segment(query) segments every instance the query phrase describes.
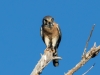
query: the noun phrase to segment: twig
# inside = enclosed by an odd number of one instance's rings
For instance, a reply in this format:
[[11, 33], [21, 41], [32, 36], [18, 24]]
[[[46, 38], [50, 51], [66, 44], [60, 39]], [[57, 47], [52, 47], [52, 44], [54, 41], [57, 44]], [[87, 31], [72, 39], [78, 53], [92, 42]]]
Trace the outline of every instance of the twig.
[[81, 75], [85, 75], [95, 66], [95, 62], [86, 72]]
[[54, 57], [52, 56], [53, 54], [52, 50], [49, 49], [48, 51], [47, 49], [45, 50], [43, 56], [41, 53], [41, 59], [40, 59], [35, 67], [30, 75], [39, 75], [43, 72], [42, 71], [50, 62], [51, 61], [55, 59], [59, 59], [59, 60], [63, 58], [59, 57]]
[[83, 52], [82, 58], [85, 56], [88, 45], [90, 39], [92, 35], [95, 25], [96, 24], [94, 24], [91, 31], [90, 30], [90, 34], [87, 41], [86, 40], [86, 44]]
[[[81, 60], [75, 67], [68, 71], [65, 75], [73, 75], [73, 73], [77, 71], [79, 69], [85, 64], [86, 64], [86, 62], [90, 60], [97, 51], [99, 54], [100, 50], [100, 46], [96, 47], [93, 46], [86, 54], [86, 57], [82, 59]], [[95, 45], [95, 44], [94, 43], [94, 45]]]

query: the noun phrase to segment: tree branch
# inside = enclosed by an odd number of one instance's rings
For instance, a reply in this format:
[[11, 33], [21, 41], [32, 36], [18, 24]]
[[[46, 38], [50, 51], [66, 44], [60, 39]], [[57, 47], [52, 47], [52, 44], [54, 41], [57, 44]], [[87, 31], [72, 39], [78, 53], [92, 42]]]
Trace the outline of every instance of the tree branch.
[[[86, 54], [86, 57], [83, 57], [81, 61], [73, 68], [66, 73], [65, 75], [73, 75], [73, 73], [77, 71], [79, 69], [85, 64], [87, 64], [85, 63], [91, 59], [91, 58], [95, 57], [100, 51], [100, 46], [96, 47], [95, 42], [94, 45]], [[94, 55], [95, 55], [95, 56], [94, 56]]]
[[43, 56], [41, 53], [41, 59], [40, 59], [35, 67], [30, 75], [41, 75], [39, 74], [43, 72], [42, 71], [50, 62], [51, 61], [55, 59], [63, 59], [60, 57], [53, 57], [53, 51], [50, 49], [45, 49], [44, 52]]
[[86, 50], [88, 46], [89, 41], [92, 35], [95, 25], [96, 24], [94, 24], [91, 31], [90, 30], [90, 34], [87, 41], [86, 40], [86, 44], [84, 50], [82, 58], [83, 57], [84, 57], [86, 53]]

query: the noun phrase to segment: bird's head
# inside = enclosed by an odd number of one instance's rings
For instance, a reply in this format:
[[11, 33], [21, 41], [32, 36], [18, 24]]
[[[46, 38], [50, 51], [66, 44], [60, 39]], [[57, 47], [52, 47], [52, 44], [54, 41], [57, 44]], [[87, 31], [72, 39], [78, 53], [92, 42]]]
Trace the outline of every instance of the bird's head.
[[53, 27], [54, 18], [53, 18], [50, 16], [45, 16], [43, 19], [43, 25], [44, 25], [50, 28]]

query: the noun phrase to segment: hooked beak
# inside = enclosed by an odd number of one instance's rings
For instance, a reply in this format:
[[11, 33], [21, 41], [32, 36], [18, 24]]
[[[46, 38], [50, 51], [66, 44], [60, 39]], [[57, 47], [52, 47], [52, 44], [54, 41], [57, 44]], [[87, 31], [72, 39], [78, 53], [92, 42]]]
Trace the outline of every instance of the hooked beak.
[[53, 23], [51, 22], [49, 22], [49, 27], [50, 29], [53, 25]]

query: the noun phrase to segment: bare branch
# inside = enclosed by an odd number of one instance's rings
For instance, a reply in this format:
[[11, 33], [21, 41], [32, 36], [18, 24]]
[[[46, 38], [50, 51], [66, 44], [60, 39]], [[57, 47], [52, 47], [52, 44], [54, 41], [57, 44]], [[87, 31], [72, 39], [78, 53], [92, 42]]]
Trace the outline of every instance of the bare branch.
[[87, 47], [88, 47], [88, 44], [93, 32], [95, 25], [96, 24], [94, 24], [91, 31], [90, 30], [90, 34], [87, 41], [86, 42], [86, 43], [83, 54], [82, 58], [85, 56]]
[[[100, 46], [96, 47], [93, 46], [86, 54], [86, 58], [85, 56], [75, 67], [68, 71], [65, 75], [73, 75], [74, 71], [75, 72], [79, 69], [85, 64], [86, 64], [86, 62], [90, 60], [92, 57], [93, 59], [94, 54], [96, 56], [100, 51]], [[94, 43], [94, 45], [95, 45], [95, 44]]]
[[50, 49], [46, 50], [48, 49], [45, 50], [43, 56], [41, 53], [41, 59], [40, 59], [35, 67], [30, 75], [40, 75], [38, 74], [42, 73], [42, 71], [50, 62], [51, 61], [55, 59], [63, 59], [60, 57], [53, 57], [52, 54], [53, 56], [53, 51]]
[[95, 65], [95, 63], [83, 74], [81, 75], [86, 75]]

